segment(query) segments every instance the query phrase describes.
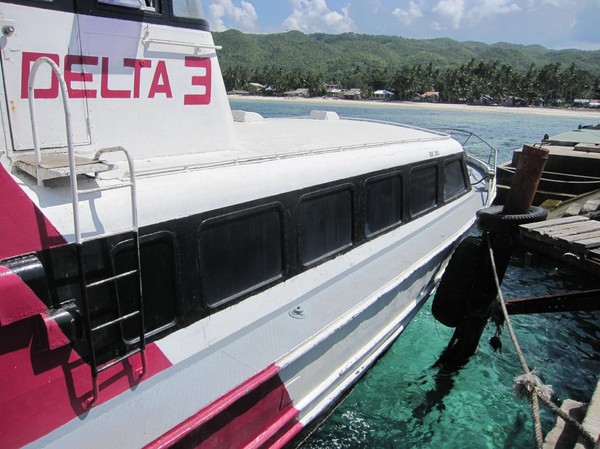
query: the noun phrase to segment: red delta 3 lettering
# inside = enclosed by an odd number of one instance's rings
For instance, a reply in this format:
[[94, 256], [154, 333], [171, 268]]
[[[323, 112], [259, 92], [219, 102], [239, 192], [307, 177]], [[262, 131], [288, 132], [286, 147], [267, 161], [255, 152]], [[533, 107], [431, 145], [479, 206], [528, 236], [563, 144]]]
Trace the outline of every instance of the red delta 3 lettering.
[[[63, 71], [69, 98], [93, 98], [120, 99], [139, 98], [143, 96], [150, 99], [160, 96], [169, 99], [173, 98], [170, 78], [165, 61], [159, 60], [123, 58], [123, 67], [131, 70], [131, 76], [132, 84], [130, 89], [112, 89], [109, 84], [111, 64], [108, 57], [77, 55], [64, 55]], [[211, 100], [211, 84], [212, 74], [210, 58], [187, 56], [183, 62], [184, 67], [189, 68], [189, 93], [183, 95], [183, 105], [209, 105]], [[47, 57], [60, 66], [60, 58], [59, 54], [28, 52], [23, 52], [21, 78], [21, 99], [28, 99], [28, 85], [32, 63], [41, 57]], [[34, 89], [34, 98], [45, 99], [57, 98], [59, 94], [59, 84], [57, 76], [53, 74], [50, 87]], [[141, 92], [141, 80], [143, 75], [153, 76], [147, 92]], [[98, 86], [97, 75], [85, 71], [86, 67], [100, 66], [100, 81]]]

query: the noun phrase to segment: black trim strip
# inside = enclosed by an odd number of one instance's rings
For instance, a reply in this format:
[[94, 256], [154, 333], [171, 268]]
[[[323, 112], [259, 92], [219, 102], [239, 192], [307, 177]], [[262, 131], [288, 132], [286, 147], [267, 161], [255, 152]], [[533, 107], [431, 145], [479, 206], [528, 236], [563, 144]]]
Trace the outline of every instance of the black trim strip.
[[156, 0], [157, 4], [156, 11], [138, 9], [103, 3], [101, 3], [96, 0], [2, 0], [6, 3], [16, 4], [24, 6], [90, 16], [156, 24], [180, 28], [185, 28], [210, 32], [209, 22], [205, 19], [193, 19], [174, 16], [172, 6], [172, 0]]

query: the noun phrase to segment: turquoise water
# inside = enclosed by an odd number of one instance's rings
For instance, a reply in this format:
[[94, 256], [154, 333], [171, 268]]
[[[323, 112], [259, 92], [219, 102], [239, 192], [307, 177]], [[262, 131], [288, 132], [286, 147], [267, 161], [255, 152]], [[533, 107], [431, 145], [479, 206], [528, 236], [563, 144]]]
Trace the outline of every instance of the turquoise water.
[[[515, 353], [505, 330], [502, 353], [495, 353], [487, 343], [494, 331], [491, 325], [486, 328], [479, 351], [454, 378], [439, 378], [433, 365], [451, 337], [453, 330], [436, 322], [431, 314], [429, 301], [391, 348], [363, 378], [334, 412], [302, 445], [302, 449], [341, 448], [394, 448], [479, 449], [488, 448], [521, 449], [534, 447], [532, 421], [527, 402], [517, 399], [512, 390], [513, 379], [522, 372]], [[332, 106], [314, 105], [294, 101], [274, 102], [232, 100], [232, 108], [256, 111], [267, 117], [306, 115], [313, 109], [335, 110], [342, 116], [360, 117], [401, 122], [420, 127], [469, 129], [499, 149], [499, 161], [509, 160], [513, 150], [525, 143], [536, 143], [546, 133], [551, 135], [600, 121], [581, 118], [473, 111], [447, 111], [401, 107], [356, 107], [350, 103]], [[567, 398], [587, 402], [595, 388], [600, 369], [600, 312], [578, 312], [511, 317], [528, 365], [548, 384], [552, 384], [557, 403]], [[503, 282], [503, 291], [506, 299], [597, 288], [600, 280], [560, 265], [551, 260], [521, 252], [515, 254]], [[545, 434], [554, 423], [554, 416], [545, 409], [542, 417]]]

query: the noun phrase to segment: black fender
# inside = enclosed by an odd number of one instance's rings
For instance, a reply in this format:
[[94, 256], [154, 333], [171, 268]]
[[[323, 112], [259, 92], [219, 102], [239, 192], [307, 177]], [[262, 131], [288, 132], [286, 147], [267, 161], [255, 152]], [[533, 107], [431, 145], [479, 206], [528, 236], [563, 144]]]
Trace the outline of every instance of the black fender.
[[526, 214], [502, 214], [503, 206], [493, 206], [479, 210], [476, 214], [478, 227], [486, 231], [506, 232], [513, 230], [516, 226], [529, 223], [544, 221], [548, 214], [546, 210], [540, 207], [531, 206]]
[[462, 322], [470, 307], [468, 303], [470, 294], [479, 276], [479, 272], [485, 256], [485, 247], [480, 237], [469, 236], [460, 243], [451, 258], [435, 294], [432, 305], [432, 313], [436, 320], [449, 327], [455, 327]]

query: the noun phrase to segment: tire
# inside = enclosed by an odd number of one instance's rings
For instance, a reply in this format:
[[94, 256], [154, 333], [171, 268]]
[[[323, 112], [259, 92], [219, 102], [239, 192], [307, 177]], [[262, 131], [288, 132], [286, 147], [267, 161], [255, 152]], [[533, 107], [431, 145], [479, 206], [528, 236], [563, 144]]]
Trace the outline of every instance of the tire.
[[502, 214], [503, 206], [493, 206], [488, 208], [482, 209], [477, 212], [477, 223], [480, 228], [486, 231], [492, 231], [505, 232], [513, 230], [520, 225], [530, 223], [544, 221], [547, 216], [547, 212], [544, 208], [534, 206], [530, 207], [528, 213], [522, 214], [512, 214], [506, 215]]

